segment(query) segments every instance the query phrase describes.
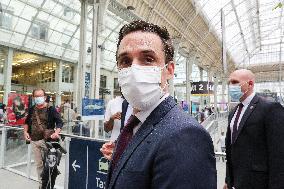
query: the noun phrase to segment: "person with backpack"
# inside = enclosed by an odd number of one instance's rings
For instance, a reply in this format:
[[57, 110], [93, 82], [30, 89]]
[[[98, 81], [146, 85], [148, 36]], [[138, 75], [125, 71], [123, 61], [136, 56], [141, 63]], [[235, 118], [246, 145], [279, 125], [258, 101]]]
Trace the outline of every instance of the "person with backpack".
[[49, 106], [46, 100], [46, 95], [44, 89], [35, 89], [32, 94], [34, 99], [35, 105], [29, 109], [28, 113], [24, 127], [24, 137], [27, 142], [31, 142], [33, 148], [34, 158], [37, 170], [38, 178], [40, 184], [39, 188], [41, 188], [42, 180], [45, 178], [42, 178], [43, 166], [42, 152], [47, 149], [45, 141], [50, 140], [59, 140], [59, 134], [61, 130], [63, 123], [60, 115], [53, 106]]

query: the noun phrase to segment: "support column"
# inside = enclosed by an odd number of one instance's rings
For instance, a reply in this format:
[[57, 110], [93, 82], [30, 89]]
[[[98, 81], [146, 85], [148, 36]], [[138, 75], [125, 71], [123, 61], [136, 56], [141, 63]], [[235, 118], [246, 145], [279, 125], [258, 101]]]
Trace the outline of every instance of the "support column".
[[55, 105], [57, 106], [58, 104], [60, 107], [61, 103], [61, 94], [62, 90], [61, 92], [62, 78], [62, 63], [63, 65], [62, 61], [59, 61], [57, 65], [55, 66], [57, 67], [55, 75], [56, 79], [56, 101]]
[[79, 53], [78, 72], [78, 78], [79, 82], [77, 87], [78, 87], [77, 103], [78, 113], [82, 114], [82, 98], [86, 97], [85, 96], [85, 80], [86, 60], [86, 42], [87, 22], [87, 1], [85, 0], [81, 0], [81, 11], [80, 30], [80, 39], [79, 43], [80, 43], [79, 49]]
[[192, 113], [191, 110], [192, 109], [191, 104], [191, 84], [190, 80], [191, 81], [192, 66], [193, 60], [192, 62], [191, 58], [187, 58], [186, 61], [186, 101], [188, 104], [189, 112], [187, 113], [191, 114]]
[[222, 108], [225, 108], [225, 104], [226, 102], [225, 97], [226, 83], [223, 78], [222, 85]]
[[[200, 96], [200, 110], [204, 108], [204, 96]], [[203, 81], [203, 68], [199, 67], [200, 79], [200, 81]]]
[[225, 17], [223, 9], [221, 9], [221, 23], [222, 39], [222, 57], [223, 69], [224, 75], [227, 75], [227, 63], [226, 50], [227, 52], [226, 45], [226, 36], [225, 21]]
[[8, 96], [11, 90], [11, 85], [12, 69], [13, 54], [13, 50], [14, 49], [10, 48], [9, 47], [8, 52], [7, 58], [4, 65], [4, 90], [3, 103], [7, 105], [8, 103]]
[[[174, 83], [174, 78], [173, 78], [168, 81], [169, 87], [168, 85], [169, 89], [168, 87], [169, 91], [169, 94], [175, 98], [174, 90], [175, 92]], [[179, 50], [179, 41], [177, 40], [173, 40], [173, 45], [175, 50], [174, 57], [174, 62], [176, 65], [177, 61], [176, 63], [177, 59], [177, 55]]]
[[100, 84], [97, 80], [97, 79], [100, 75], [97, 73], [99, 69], [98, 70], [99, 59], [99, 55], [98, 50], [99, 52], [98, 43], [99, 25], [99, 20], [100, 16], [99, 15], [100, 11], [99, 6], [99, 2], [97, 1], [93, 6], [93, 12], [92, 31], [92, 43], [91, 62], [91, 81], [90, 98], [98, 98], [97, 91], [99, 91], [99, 84]]
[[215, 75], [214, 78], [214, 108], [217, 113], [217, 97], [218, 83], [218, 79]]
[[169, 93], [172, 97], [176, 98], [174, 96], [174, 84], [173, 79], [171, 79], [168, 81], [169, 87]]
[[[209, 85], [209, 82], [212, 82], [212, 70], [211, 72], [210, 67], [207, 72], [207, 80]], [[208, 92], [207, 101], [209, 105], [210, 107], [211, 105], [211, 96], [209, 92], [209, 88], [208, 87]]]
[[[74, 106], [78, 108], [78, 104], [77, 102], [78, 96], [79, 84], [78, 69], [78, 64], [76, 64], [75, 66], [74, 64], [73, 76], [74, 74], [73, 88], [73, 92], [74, 90], [73, 95], [73, 103], [76, 105]], [[78, 109], [77, 110], [78, 112]]]

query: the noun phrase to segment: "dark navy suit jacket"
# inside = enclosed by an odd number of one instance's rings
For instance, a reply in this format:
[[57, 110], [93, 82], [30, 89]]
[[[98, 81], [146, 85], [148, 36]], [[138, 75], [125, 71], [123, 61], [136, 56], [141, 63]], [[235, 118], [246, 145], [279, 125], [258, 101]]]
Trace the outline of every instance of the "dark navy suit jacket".
[[210, 136], [197, 121], [181, 110], [175, 103], [172, 97], [168, 97], [151, 113], [134, 136], [120, 159], [113, 172], [110, 166], [106, 188], [111, 189], [216, 189], [217, 180], [216, 175], [216, 167], [214, 155], [213, 144]]
[[242, 118], [239, 125], [235, 141], [231, 141], [231, 136], [230, 123], [236, 110], [236, 108], [230, 113], [226, 141], [227, 166], [226, 177], [226, 182], [230, 188], [234, 186], [237, 189], [284, 189], [284, 108], [279, 103], [269, 102], [256, 95], [251, 101]]

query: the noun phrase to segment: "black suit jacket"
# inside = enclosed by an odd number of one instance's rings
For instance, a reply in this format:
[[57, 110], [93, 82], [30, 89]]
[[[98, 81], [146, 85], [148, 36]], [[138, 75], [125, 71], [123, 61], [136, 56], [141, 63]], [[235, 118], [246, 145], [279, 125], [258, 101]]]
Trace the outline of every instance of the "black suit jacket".
[[168, 97], [151, 113], [131, 140], [112, 173], [112, 166], [109, 170], [108, 179], [106, 188], [111, 189], [201, 189], [216, 189], [217, 182], [216, 173], [216, 168], [214, 155], [213, 144], [209, 134], [205, 130], [197, 121], [184, 112], [177, 106], [172, 98]]
[[236, 108], [229, 114], [229, 121], [226, 138], [227, 169], [226, 170], [226, 182], [230, 189], [233, 185], [237, 189], [284, 189], [284, 108], [279, 103], [269, 102], [256, 95], [252, 100], [245, 112], [240, 122], [236, 140], [231, 142], [231, 137], [230, 122], [236, 110]]

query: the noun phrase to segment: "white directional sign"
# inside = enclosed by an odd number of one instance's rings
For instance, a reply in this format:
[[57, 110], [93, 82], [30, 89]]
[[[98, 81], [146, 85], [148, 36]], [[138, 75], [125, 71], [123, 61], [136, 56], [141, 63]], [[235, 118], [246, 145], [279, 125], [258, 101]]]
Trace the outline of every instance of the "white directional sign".
[[72, 166], [75, 172], [76, 172], [76, 168], [80, 168], [80, 165], [76, 165], [76, 161], [78, 160], [75, 160], [72, 164]]

